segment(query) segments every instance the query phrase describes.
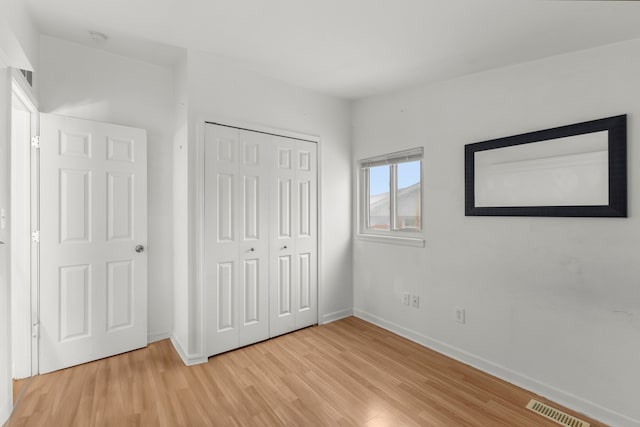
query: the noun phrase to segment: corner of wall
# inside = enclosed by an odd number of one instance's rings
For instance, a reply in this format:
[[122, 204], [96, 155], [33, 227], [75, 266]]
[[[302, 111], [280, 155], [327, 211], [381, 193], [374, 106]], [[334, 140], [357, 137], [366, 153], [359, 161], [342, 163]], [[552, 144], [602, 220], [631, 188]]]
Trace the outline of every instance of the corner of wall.
[[207, 363], [208, 359], [207, 357], [203, 357], [200, 355], [194, 356], [185, 351], [183, 346], [178, 338], [174, 334], [170, 339], [173, 346], [185, 365], [187, 366], [191, 366], [199, 364]]
[[186, 57], [184, 55], [174, 69], [174, 84], [175, 92], [174, 101], [175, 115], [173, 145], [173, 173], [173, 242], [173, 320], [171, 341], [183, 360], [187, 359], [181, 343], [187, 342], [188, 333], [187, 312], [188, 314], [187, 301], [189, 276], [186, 232], [187, 216], [185, 193], [187, 185], [186, 175], [187, 171], [188, 121], [188, 104], [186, 88]]
[[353, 309], [346, 309], [344, 310], [337, 311], [330, 313], [322, 314], [319, 323], [321, 325], [325, 325], [344, 318], [349, 317], [353, 315]]

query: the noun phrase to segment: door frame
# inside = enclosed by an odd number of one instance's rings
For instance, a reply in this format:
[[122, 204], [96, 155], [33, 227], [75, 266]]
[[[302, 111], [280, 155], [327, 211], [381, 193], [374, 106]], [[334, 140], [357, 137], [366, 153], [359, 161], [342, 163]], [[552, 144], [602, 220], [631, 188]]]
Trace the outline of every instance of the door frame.
[[[19, 100], [30, 113], [30, 136], [25, 145], [14, 146], [13, 136], [11, 142], [12, 149], [17, 148], [24, 150], [22, 154], [29, 159], [30, 166], [24, 175], [28, 177], [30, 190], [30, 194], [21, 206], [16, 206], [12, 196], [11, 213], [19, 211], [30, 214], [30, 228], [32, 232], [39, 229], [39, 150], [32, 145], [31, 139], [39, 134], [39, 124], [38, 103], [29, 84], [19, 70], [11, 68], [11, 83], [12, 97], [16, 96]], [[13, 249], [11, 258], [15, 257], [30, 265], [30, 292], [29, 301], [20, 301], [19, 305], [29, 305], [30, 317], [30, 325], [11, 325], [11, 334], [20, 333], [28, 327], [31, 342], [30, 344], [31, 350], [30, 354], [20, 354], [21, 358], [30, 360], [30, 377], [39, 373], [39, 338], [37, 333], [39, 322], [39, 244], [33, 241], [32, 236], [27, 235], [29, 251], [21, 254]], [[11, 234], [14, 234], [13, 221], [10, 221]], [[12, 362], [12, 377], [15, 375]], [[17, 165], [12, 165], [12, 179], [13, 171]], [[15, 284], [12, 279], [12, 289]], [[10, 186], [13, 188], [13, 181]]]
[[195, 335], [199, 337], [195, 354], [187, 354], [187, 359], [196, 363], [207, 360], [206, 343], [206, 312], [205, 303], [206, 289], [204, 285], [204, 241], [203, 237], [205, 216], [204, 192], [205, 164], [204, 148], [205, 130], [206, 124], [212, 124], [226, 126], [295, 139], [308, 141], [317, 144], [317, 207], [317, 294], [317, 324], [320, 324], [324, 310], [324, 299], [322, 257], [323, 240], [322, 225], [322, 177], [321, 158], [322, 140], [320, 136], [253, 123], [218, 115], [200, 114], [196, 118], [196, 143], [192, 158], [189, 153], [188, 164], [195, 164], [195, 224], [193, 236], [195, 255], [194, 297], [198, 298], [200, 316], [199, 329]]

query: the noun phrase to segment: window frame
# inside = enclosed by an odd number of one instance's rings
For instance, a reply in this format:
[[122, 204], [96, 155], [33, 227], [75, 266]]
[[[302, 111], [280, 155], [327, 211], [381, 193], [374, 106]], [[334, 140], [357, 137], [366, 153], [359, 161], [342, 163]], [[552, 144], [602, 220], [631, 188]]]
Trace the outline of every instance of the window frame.
[[[424, 197], [424, 151], [423, 147], [411, 149], [359, 160], [357, 164], [358, 178], [358, 217], [357, 237], [363, 240], [406, 245], [424, 247], [424, 211], [423, 207]], [[420, 189], [419, 193], [420, 201], [420, 229], [398, 229], [398, 194], [398, 164], [419, 161], [420, 167], [419, 179]], [[370, 194], [369, 171], [371, 167], [389, 165], [389, 217], [389, 230], [370, 228]]]

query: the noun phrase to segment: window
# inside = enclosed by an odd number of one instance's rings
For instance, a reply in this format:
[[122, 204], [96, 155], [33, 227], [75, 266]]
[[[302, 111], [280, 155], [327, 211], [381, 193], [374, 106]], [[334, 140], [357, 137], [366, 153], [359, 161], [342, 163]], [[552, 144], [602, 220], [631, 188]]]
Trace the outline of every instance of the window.
[[407, 238], [422, 238], [422, 170], [423, 148], [409, 150], [359, 161], [360, 175], [360, 234]]

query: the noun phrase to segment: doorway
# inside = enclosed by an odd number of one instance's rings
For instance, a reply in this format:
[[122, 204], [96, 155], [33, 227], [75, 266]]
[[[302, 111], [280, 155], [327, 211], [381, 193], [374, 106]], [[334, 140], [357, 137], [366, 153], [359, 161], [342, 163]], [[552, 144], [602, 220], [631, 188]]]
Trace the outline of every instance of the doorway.
[[[11, 131], [11, 170], [10, 181], [11, 203], [10, 212], [3, 213], [8, 217], [10, 240], [12, 246], [10, 260], [11, 308], [12, 378], [16, 380], [30, 377], [38, 373], [38, 342], [32, 331], [38, 324], [37, 295], [37, 273], [38, 249], [32, 240], [32, 231], [38, 228], [37, 190], [38, 154], [35, 142], [31, 140], [37, 131], [37, 105], [26, 79], [16, 70], [12, 70]], [[15, 389], [14, 396], [18, 396], [21, 390]]]

